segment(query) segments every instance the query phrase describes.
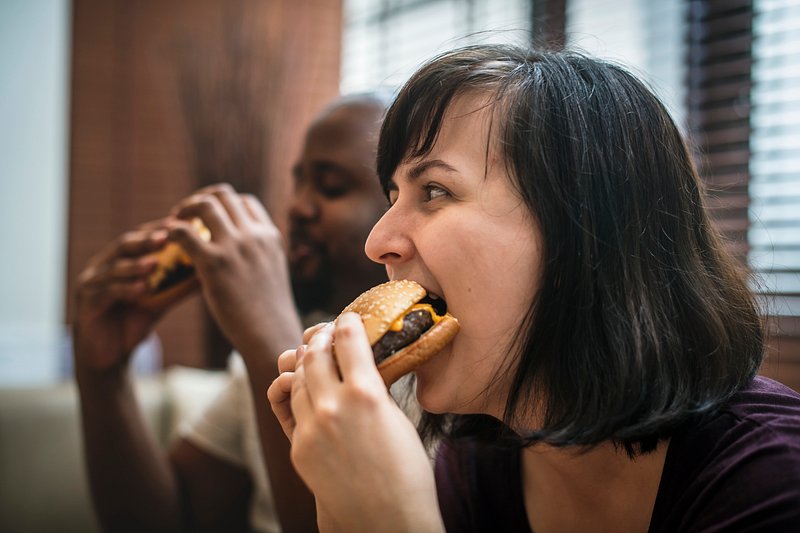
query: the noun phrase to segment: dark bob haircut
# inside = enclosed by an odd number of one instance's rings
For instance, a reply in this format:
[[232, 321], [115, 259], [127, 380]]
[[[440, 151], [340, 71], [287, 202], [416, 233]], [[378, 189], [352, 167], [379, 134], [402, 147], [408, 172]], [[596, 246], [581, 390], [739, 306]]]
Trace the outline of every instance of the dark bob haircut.
[[[541, 287], [521, 324], [510, 356], [515, 363], [503, 424], [480, 415], [442, 416], [426, 415], [421, 428], [424, 436], [450, 436], [501, 433], [522, 446], [544, 441], [554, 445], [590, 447], [609, 440], [633, 453], [646, 453], [682, 425], [717, 408], [755, 376], [763, 355], [763, 324], [740, 266], [729, 256], [706, 211], [699, 178], [683, 139], [662, 103], [641, 82], [620, 67], [578, 53], [537, 51], [510, 46], [482, 45], [459, 49], [436, 57], [417, 71], [401, 90], [383, 123], [378, 152], [378, 173], [385, 190], [401, 162], [425, 157], [435, 144], [446, 110], [455, 97], [472, 94], [489, 95], [498, 139], [490, 141], [500, 148], [510, 179], [543, 233]], [[520, 433], [518, 421], [535, 412], [541, 417], [541, 426]]]

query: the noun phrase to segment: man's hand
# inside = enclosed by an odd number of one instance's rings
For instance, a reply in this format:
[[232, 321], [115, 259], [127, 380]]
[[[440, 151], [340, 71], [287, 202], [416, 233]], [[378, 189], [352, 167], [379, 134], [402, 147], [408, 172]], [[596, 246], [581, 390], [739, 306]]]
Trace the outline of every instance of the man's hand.
[[[174, 211], [177, 220], [171, 224], [170, 238], [179, 243], [193, 260], [209, 308], [219, 326], [238, 351], [247, 358], [248, 353], [259, 353], [275, 339], [282, 339], [288, 331], [299, 331], [300, 327], [293, 300], [282, 236], [261, 203], [254, 196], [237, 194], [227, 183], [202, 189], [179, 204]], [[203, 241], [187, 221], [198, 216], [211, 231], [211, 242]]]
[[99, 371], [124, 367], [128, 362], [133, 349], [149, 334], [160, 314], [140, 308], [135, 301], [148, 291], [147, 277], [154, 270], [156, 263], [153, 253], [164, 246], [167, 236], [163, 221], [156, 221], [124, 234], [107, 245], [105, 249], [91, 260], [78, 278], [76, 294], [76, 317], [74, 325], [74, 348], [76, 368], [86, 368]]

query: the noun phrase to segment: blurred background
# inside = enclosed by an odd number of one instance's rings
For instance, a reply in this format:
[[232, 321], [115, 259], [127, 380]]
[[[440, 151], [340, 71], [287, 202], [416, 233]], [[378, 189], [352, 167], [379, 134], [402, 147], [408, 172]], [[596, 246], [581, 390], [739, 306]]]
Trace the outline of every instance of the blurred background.
[[[770, 326], [770, 352], [764, 372], [800, 390], [800, 90], [800, 0], [137, 0], [1, 0], [0, 5], [0, 305], [0, 388], [54, 382], [69, 377], [69, 329], [73, 280], [91, 255], [114, 236], [144, 221], [163, 216], [176, 201], [198, 187], [223, 180], [260, 197], [283, 228], [292, 162], [299, 152], [304, 129], [317, 110], [338, 94], [400, 85], [422, 61], [445, 49], [476, 42], [528, 42], [577, 48], [622, 62], [655, 87], [697, 150], [716, 216], [737, 256], [754, 271]], [[229, 348], [210, 323], [199, 299], [192, 298], [171, 314], [144, 348], [143, 371], [161, 366], [221, 367]]]
[[[800, 0], [0, 0], [0, 531], [96, 531], [83, 468], [69, 338], [74, 280], [86, 261], [113, 237], [143, 222], [163, 216], [175, 202], [203, 185], [224, 181], [261, 198], [280, 227], [284, 229], [292, 161], [297, 157], [308, 121], [337, 94], [400, 86], [421, 62], [441, 51], [476, 42], [510, 42], [572, 47], [621, 62], [647, 81], [666, 103], [696, 152], [716, 220], [743, 266], [750, 267], [769, 328], [769, 353], [761, 372], [800, 390]], [[177, 422], [202, 407], [221, 385], [219, 370], [228, 356], [228, 345], [211, 323], [199, 297], [193, 297], [172, 311], [140, 349], [134, 363], [143, 379], [138, 390], [145, 415], [164, 443]]]

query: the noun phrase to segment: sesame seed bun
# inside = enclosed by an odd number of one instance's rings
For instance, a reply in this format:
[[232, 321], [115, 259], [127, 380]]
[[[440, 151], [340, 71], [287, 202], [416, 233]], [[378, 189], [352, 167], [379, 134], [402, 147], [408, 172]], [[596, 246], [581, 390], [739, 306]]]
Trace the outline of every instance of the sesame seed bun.
[[[341, 312], [354, 312], [360, 315], [364, 324], [370, 344], [373, 348], [399, 319], [409, 312], [411, 308], [426, 296], [426, 290], [416, 282], [408, 280], [395, 280], [374, 287], [363, 293]], [[378, 369], [387, 387], [404, 375], [412, 371], [435, 355], [451, 342], [460, 329], [457, 319], [446, 313], [442, 316], [434, 315], [434, 325], [422, 333], [420, 337], [391, 355], [378, 364]]]

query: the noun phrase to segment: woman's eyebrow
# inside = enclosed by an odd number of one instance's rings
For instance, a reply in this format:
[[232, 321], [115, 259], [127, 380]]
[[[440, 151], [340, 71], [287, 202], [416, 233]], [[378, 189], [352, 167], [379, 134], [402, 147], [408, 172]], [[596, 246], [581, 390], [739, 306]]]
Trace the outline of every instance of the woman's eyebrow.
[[433, 159], [420, 162], [412, 167], [411, 168], [408, 173], [408, 180], [413, 181], [420, 177], [425, 172], [432, 168], [438, 168], [448, 172], [453, 172], [458, 173], [457, 169], [445, 162], [439, 159]]
[[[432, 168], [438, 168], [450, 173], [458, 173], [457, 169], [444, 161], [439, 159], [422, 161], [412, 166], [409, 170], [405, 178], [407, 182], [412, 183], [420, 177], [425, 172]], [[394, 178], [390, 178], [384, 187], [385, 192], [398, 189], [397, 183], [395, 182]]]

